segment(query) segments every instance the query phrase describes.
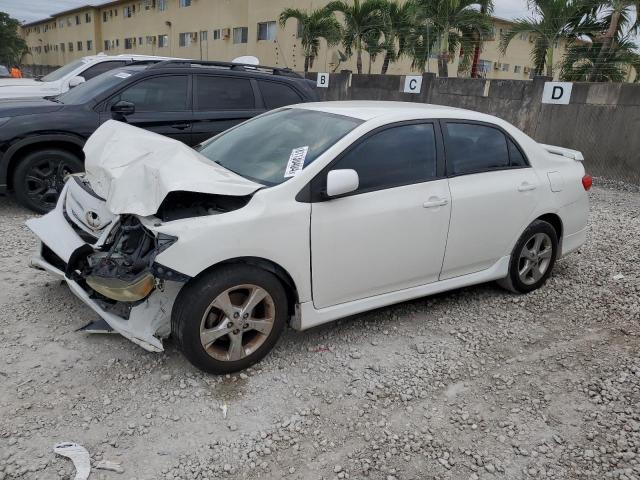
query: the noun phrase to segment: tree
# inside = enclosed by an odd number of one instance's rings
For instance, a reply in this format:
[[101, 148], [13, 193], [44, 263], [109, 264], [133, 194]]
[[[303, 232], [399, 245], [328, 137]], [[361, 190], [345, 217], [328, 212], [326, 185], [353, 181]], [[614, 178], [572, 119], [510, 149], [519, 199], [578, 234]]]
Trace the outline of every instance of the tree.
[[18, 29], [20, 25], [19, 21], [10, 17], [7, 13], [0, 12], [0, 64], [10, 65], [19, 65], [22, 57], [27, 52], [27, 46], [25, 41], [18, 34]]
[[[483, 36], [478, 32], [476, 35], [476, 42], [474, 48], [474, 53], [473, 60], [471, 68], [471, 78], [478, 78], [478, 71], [479, 59], [483, 44]], [[480, 0], [480, 13], [486, 15], [491, 15], [493, 11], [494, 7], [493, 0]]]
[[619, 82], [624, 81], [630, 69], [635, 69], [637, 79], [640, 74], [640, 56], [637, 52], [638, 46], [631, 40], [631, 33], [616, 39], [614, 43], [609, 43], [604, 36], [598, 36], [593, 41], [576, 43], [570, 46], [564, 57], [560, 76], [564, 81]]
[[342, 41], [346, 54], [350, 57], [355, 49], [357, 59], [356, 64], [358, 74], [362, 74], [362, 51], [368, 47], [373, 47], [374, 42], [373, 39], [378, 38], [382, 32], [383, 22], [382, 13], [385, 7], [385, 0], [353, 0], [353, 5], [350, 5], [344, 1], [340, 0], [336, 0], [331, 2], [325, 7], [328, 12], [339, 12], [343, 14], [344, 18], [344, 23]]
[[463, 62], [469, 63], [473, 51], [474, 41], [477, 34], [488, 35], [491, 31], [492, 25], [489, 16], [480, 12], [480, 0], [415, 0], [418, 8], [417, 22], [429, 28], [428, 33], [436, 33], [439, 51], [438, 56], [438, 76], [443, 77], [448, 77], [448, 64], [458, 50], [464, 57]]
[[308, 72], [318, 54], [321, 39], [324, 38], [328, 46], [337, 45], [341, 38], [341, 28], [333, 13], [325, 9], [318, 9], [308, 13], [299, 9], [287, 8], [280, 14], [279, 21], [281, 27], [285, 27], [287, 20], [293, 18], [297, 20], [300, 26], [301, 42], [305, 58], [304, 65], [304, 73]]
[[[620, 35], [622, 28], [631, 26], [625, 29], [633, 33], [637, 33], [640, 28], [640, 0], [605, 0], [604, 2], [596, 4], [600, 14], [605, 14], [604, 20], [607, 27], [603, 35], [594, 40], [599, 43], [600, 49], [597, 58], [593, 61], [592, 72], [588, 81], [602, 81], [597, 79], [602, 75], [598, 71], [598, 66], [603, 64], [607, 58], [611, 59], [621, 53], [625, 48], [620, 49], [616, 44], [616, 37]], [[631, 19], [634, 14], [635, 9], [636, 20], [632, 24]], [[625, 38], [626, 42], [630, 39]]]
[[396, 61], [406, 53], [408, 45], [407, 42], [410, 37], [410, 33], [414, 25], [415, 19], [416, 7], [414, 1], [407, 1], [401, 5], [392, 0], [386, 1], [382, 11], [383, 21], [383, 29], [384, 41], [382, 47], [385, 53], [381, 73], [386, 75], [390, 63]]
[[533, 13], [531, 17], [517, 19], [511, 29], [503, 35], [500, 41], [500, 50], [505, 54], [509, 44], [517, 35], [524, 34], [533, 36], [534, 40], [531, 56], [533, 61], [536, 74], [542, 74], [546, 66], [548, 76], [553, 77], [554, 71], [554, 49], [561, 40], [566, 40], [570, 43], [582, 35], [587, 34], [598, 26], [592, 14], [592, 9], [586, 2], [570, 0], [529, 0], [529, 7]]

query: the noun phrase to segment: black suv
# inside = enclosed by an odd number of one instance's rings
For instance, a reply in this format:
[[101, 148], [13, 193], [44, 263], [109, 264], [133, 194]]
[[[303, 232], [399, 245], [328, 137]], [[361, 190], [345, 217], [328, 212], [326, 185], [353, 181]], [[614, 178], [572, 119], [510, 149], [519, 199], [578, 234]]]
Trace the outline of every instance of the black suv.
[[83, 170], [83, 146], [88, 137], [106, 120], [115, 119], [176, 139], [193, 146], [243, 121], [268, 110], [287, 105], [318, 100], [314, 83], [288, 69], [221, 62], [170, 60], [150, 65], [132, 65], [104, 73], [57, 97], [0, 100], [0, 195], [13, 190], [18, 201], [32, 210], [43, 213], [54, 207], [67, 174]]

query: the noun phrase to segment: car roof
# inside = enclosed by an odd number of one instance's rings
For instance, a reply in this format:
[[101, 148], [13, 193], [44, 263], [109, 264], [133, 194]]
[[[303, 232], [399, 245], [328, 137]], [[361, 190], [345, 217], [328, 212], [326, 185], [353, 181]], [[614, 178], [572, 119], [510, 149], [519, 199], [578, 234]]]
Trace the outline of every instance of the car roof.
[[87, 56], [82, 57], [82, 61], [86, 63], [119, 60], [130, 60], [134, 61], [147, 60], [177, 60], [178, 58], [173, 57], [157, 56], [151, 55], [129, 54], [107, 55], [103, 53], [98, 53], [100, 54]]
[[300, 104], [295, 107], [300, 108], [321, 111], [334, 114], [351, 117], [366, 121], [376, 118], [388, 118], [396, 120], [403, 117], [408, 119], [423, 118], [440, 118], [444, 117], [483, 121], [494, 121], [499, 119], [492, 116], [469, 110], [433, 104], [387, 101], [334, 101], [330, 102], [320, 102]]

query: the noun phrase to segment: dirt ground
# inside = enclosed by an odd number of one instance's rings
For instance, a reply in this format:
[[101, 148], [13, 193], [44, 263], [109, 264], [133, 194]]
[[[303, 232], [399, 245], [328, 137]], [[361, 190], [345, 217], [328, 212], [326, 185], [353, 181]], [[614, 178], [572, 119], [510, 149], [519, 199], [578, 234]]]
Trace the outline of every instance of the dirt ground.
[[55, 443], [69, 440], [87, 447], [93, 463], [105, 459], [120, 463], [124, 473], [93, 469], [90, 479], [163, 479], [266, 478], [315, 479], [349, 478], [400, 479], [640, 478], [640, 192], [632, 187], [594, 187], [589, 241], [579, 252], [559, 261], [546, 287], [526, 296], [512, 295], [489, 283], [370, 312], [305, 332], [287, 331], [272, 354], [257, 366], [241, 374], [219, 377], [206, 375], [192, 368], [168, 341], [165, 354], [150, 354], [118, 335], [90, 335], [76, 330], [96, 317], [58, 281], [44, 273], [26, 267], [36, 242], [23, 223], [31, 215], [6, 198], [0, 200], [0, 480], [73, 478], [72, 462], [52, 452]]

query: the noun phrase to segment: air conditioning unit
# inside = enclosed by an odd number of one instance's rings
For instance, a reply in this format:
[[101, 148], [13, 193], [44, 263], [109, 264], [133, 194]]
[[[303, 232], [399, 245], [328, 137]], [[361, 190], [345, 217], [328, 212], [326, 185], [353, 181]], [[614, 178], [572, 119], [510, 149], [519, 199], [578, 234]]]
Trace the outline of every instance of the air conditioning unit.
[[530, 68], [526, 66], [525, 66], [523, 70], [524, 74], [528, 75], [530, 72]]
[[231, 34], [231, 29], [229, 28], [223, 28], [222, 31], [222, 38], [225, 39], [225, 40], [230, 38]]
[[494, 62], [494, 70], [500, 70], [501, 66], [501, 63], [497, 62]]
[[198, 38], [198, 36], [197, 32], [191, 32], [190, 34], [190, 38], [192, 42], [197, 42]]

